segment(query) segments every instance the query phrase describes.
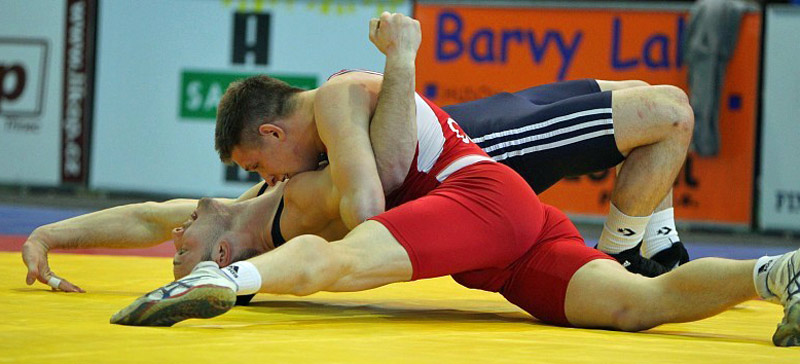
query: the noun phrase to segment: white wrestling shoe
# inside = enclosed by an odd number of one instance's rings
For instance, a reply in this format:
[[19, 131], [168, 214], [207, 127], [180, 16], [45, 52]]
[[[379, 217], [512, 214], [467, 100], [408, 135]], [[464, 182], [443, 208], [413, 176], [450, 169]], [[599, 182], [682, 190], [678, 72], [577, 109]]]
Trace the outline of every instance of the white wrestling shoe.
[[777, 346], [800, 346], [800, 255], [799, 250], [782, 255], [777, 259], [768, 267], [767, 280], [767, 287], [780, 301], [784, 308], [784, 317], [773, 336], [773, 343]]
[[110, 323], [123, 325], [146, 326], [171, 326], [178, 322], [191, 318], [210, 318], [223, 314], [232, 308], [236, 301], [237, 284], [226, 276], [215, 262], [205, 261], [198, 264], [189, 275], [177, 281], [170, 283], [139, 298], [112, 316]]

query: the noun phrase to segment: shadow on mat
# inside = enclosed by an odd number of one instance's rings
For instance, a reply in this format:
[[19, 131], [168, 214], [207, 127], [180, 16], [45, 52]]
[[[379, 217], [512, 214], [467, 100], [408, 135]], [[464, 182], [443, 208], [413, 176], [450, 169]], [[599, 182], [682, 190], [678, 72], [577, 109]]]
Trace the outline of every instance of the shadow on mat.
[[497, 313], [450, 309], [445, 309], [425, 307], [388, 307], [398, 305], [394, 303], [372, 304], [346, 303], [335, 303], [304, 301], [258, 301], [250, 303], [247, 307], [256, 311], [266, 310], [279, 312], [286, 315], [301, 315], [306, 317], [310, 314], [323, 315], [327, 318], [346, 319], [359, 323], [378, 320], [392, 320], [414, 322], [429, 322], [433, 321], [452, 322], [504, 322], [511, 323], [542, 324], [532, 317], [520, 312]]
[[662, 330], [657, 328], [635, 334], [644, 334], [659, 335], [667, 337], [674, 337], [678, 339], [705, 339], [733, 343], [751, 343], [767, 345], [771, 347], [774, 346], [769, 337], [755, 337], [735, 335], [696, 332], [684, 331]]
[[[506, 312], [496, 313], [442, 308], [418, 307], [389, 307], [397, 304], [392, 302], [369, 304], [363, 304], [352, 302], [341, 302], [337, 303], [305, 301], [256, 301], [245, 307], [252, 309], [256, 312], [278, 312], [284, 315], [291, 316], [290, 321], [302, 321], [303, 326], [319, 324], [329, 324], [333, 319], [339, 323], [346, 321], [355, 324], [371, 323], [387, 320], [408, 323], [454, 322], [473, 323], [477, 322], [518, 323], [534, 326], [561, 328], [543, 323], [522, 312]], [[736, 335], [670, 330], [655, 328], [645, 331], [625, 334], [638, 335], [655, 335], [678, 340], [683, 340], [692, 338], [735, 343], [752, 343], [772, 345], [768, 339]], [[598, 328], [594, 329], [564, 328], [573, 330], [616, 331]], [[324, 318], [309, 318], [310, 314], [324, 316]], [[261, 324], [253, 321], [253, 325]]]

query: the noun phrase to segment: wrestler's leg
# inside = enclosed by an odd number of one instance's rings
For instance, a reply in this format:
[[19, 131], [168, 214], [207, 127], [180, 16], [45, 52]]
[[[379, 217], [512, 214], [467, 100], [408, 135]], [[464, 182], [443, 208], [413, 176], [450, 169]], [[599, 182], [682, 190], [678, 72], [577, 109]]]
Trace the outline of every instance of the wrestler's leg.
[[[672, 86], [646, 86], [620, 89], [613, 91], [612, 102], [613, 118], [617, 147], [626, 158], [625, 162], [618, 175], [611, 198], [612, 206], [599, 243], [599, 249], [610, 253], [627, 255], [642, 241], [650, 216], [658, 205], [669, 208], [671, 201], [665, 201], [665, 196], [669, 197], [672, 185], [685, 159], [693, 128], [693, 114], [684, 91]], [[659, 273], [646, 268], [642, 273], [653, 276]]]
[[[621, 169], [618, 182], [613, 193], [618, 196], [612, 200], [621, 211], [640, 216], [652, 212], [654, 207], [667, 208], [672, 207], [671, 200], [665, 198], [672, 189], [672, 184], [684, 161], [691, 137], [694, 121], [693, 114], [686, 95], [681, 89], [671, 86], [648, 86], [644, 81], [611, 81], [597, 80], [601, 90], [613, 90], [612, 105], [616, 141], [618, 148], [623, 155], [627, 156], [626, 161]], [[642, 192], [638, 188], [635, 192], [628, 186], [647, 179], [654, 180], [658, 183]], [[640, 198], [626, 198], [625, 202], [619, 201], [625, 197], [634, 197], [638, 194]], [[646, 147], [650, 149], [637, 150]]]
[[[535, 104], [542, 105], [575, 99], [579, 103], [589, 103], [590, 99], [574, 97], [605, 91], [613, 91], [612, 106], [614, 129], [614, 136], [619, 151], [625, 156], [633, 155], [633, 162], [620, 177], [623, 183], [615, 189], [616, 199], [631, 197], [623, 206], [617, 206], [624, 212], [635, 215], [649, 214], [665, 197], [671, 189], [675, 176], [668, 181], [651, 186], [638, 186], [643, 178], [661, 179], [677, 173], [684, 160], [693, 126], [693, 114], [684, 91], [672, 86], [651, 86], [644, 81], [634, 80], [617, 81], [595, 80], [598, 88], [582, 87], [581, 81], [574, 81], [538, 86], [513, 94], [529, 99]], [[470, 115], [464, 113], [461, 123], [470, 124]], [[560, 103], [559, 107], [568, 106], [569, 110], [581, 108], [575, 105]], [[567, 168], [563, 171], [567, 175], [576, 175], [575, 171]], [[637, 197], [634, 187], [646, 189]], [[471, 137], [479, 137], [493, 130], [488, 130]], [[532, 153], [524, 155], [535, 160], [536, 154]], [[665, 201], [664, 206], [671, 206], [671, 201]], [[649, 146], [650, 150], [635, 150]], [[458, 104], [446, 110], [457, 109]], [[536, 121], [525, 118], [524, 122]], [[571, 152], [563, 149], [562, 154]], [[505, 111], [499, 110], [495, 112], [501, 113]], [[457, 110], [452, 112], [460, 115]]]
[[[667, 265], [668, 269], [674, 266], [673, 261], [677, 260], [678, 263], [682, 263], [689, 259], [682, 245], [674, 251], [664, 251], [671, 247], [675, 243], [680, 242], [674, 220], [673, 203], [673, 193], [671, 187], [669, 191], [654, 210], [653, 215], [647, 226], [643, 241], [642, 250], [642, 255], [647, 258], [655, 257], [656, 260]], [[618, 81], [596, 80], [601, 91], [612, 91], [635, 87], [651, 86], [644, 81], [634, 80]], [[617, 167], [618, 173], [624, 164]], [[664, 252], [658, 256], [656, 256], [659, 252]]]
[[190, 318], [209, 318], [223, 314], [234, 306], [237, 294], [244, 295], [260, 292], [279, 294], [307, 295], [321, 291], [356, 291], [369, 289], [395, 282], [411, 280], [412, 266], [408, 255], [404, 249], [382, 224], [374, 221], [368, 221], [359, 225], [342, 240], [331, 243], [318, 236], [304, 235], [294, 238], [278, 248], [245, 261], [236, 262], [222, 269], [213, 261], [199, 262], [189, 275], [144, 295], [112, 316], [111, 323], [125, 325], [148, 326], [169, 326]]
[[755, 261], [740, 261], [717, 258], [705, 258], [690, 262], [656, 278], [648, 278], [628, 272], [618, 264], [609, 260], [594, 260], [581, 267], [569, 282], [565, 302], [565, 313], [570, 323], [579, 327], [601, 327], [632, 331], [644, 330], [664, 323], [694, 321], [714, 315], [736, 304], [757, 297], [752, 275]]
[[[754, 282], [765, 282], [767, 277], [756, 278], [760, 274], [769, 270], [770, 265], [792, 267], [786, 263], [781, 264], [778, 257], [765, 257], [758, 261], [763, 269], [754, 269], [757, 261], [738, 261], [715, 258], [701, 259], [687, 264], [656, 278], [649, 278], [629, 272], [607, 255], [585, 246], [577, 230], [564, 214], [553, 207], [545, 205], [547, 218], [541, 239], [513, 268], [513, 272], [501, 293], [510, 301], [545, 322], [582, 327], [602, 327], [633, 331], [646, 329], [667, 322], [682, 322], [700, 319], [718, 313], [734, 304], [758, 296], [769, 297], [769, 290], [764, 286], [757, 289]], [[778, 272], [772, 276], [792, 276], [786, 272]], [[782, 283], [771, 286], [784, 287], [789, 284]]]
[[405, 250], [383, 225], [375, 221], [366, 221], [352, 230], [344, 239], [330, 243], [321, 237], [313, 235], [303, 235], [292, 239], [274, 251], [252, 258], [247, 261], [256, 267], [261, 278], [259, 292], [264, 293], [306, 295], [321, 291], [359, 291], [377, 287], [391, 283], [411, 280], [412, 266], [408, 255]]

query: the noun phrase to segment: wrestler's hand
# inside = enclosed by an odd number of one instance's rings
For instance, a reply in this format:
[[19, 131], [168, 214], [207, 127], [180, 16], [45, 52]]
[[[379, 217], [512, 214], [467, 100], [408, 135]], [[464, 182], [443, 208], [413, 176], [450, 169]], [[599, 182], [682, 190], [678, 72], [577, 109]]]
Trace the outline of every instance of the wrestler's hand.
[[396, 13], [383, 12], [379, 19], [372, 18], [369, 25], [369, 36], [372, 43], [383, 53], [387, 56], [396, 56], [409, 57], [413, 60], [415, 57], [421, 41], [421, 34], [420, 25], [418, 21], [402, 14]]
[[53, 286], [53, 290], [59, 290], [67, 292], [77, 292], [84, 293], [85, 291], [79, 287], [74, 285], [66, 280], [58, 277], [51, 271], [49, 267], [47, 254], [49, 248], [45, 241], [37, 236], [35, 231], [22, 246], [22, 258], [28, 269], [26, 280], [27, 285], [31, 285], [37, 280], [46, 285], [52, 276], [61, 279], [57, 289]]

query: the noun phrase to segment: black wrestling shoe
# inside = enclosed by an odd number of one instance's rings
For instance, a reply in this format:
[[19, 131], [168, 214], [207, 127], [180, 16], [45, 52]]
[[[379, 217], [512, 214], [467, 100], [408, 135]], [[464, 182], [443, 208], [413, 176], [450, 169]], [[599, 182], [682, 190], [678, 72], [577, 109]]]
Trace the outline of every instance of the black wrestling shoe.
[[607, 253], [625, 267], [628, 271], [648, 277], [655, 277], [667, 272], [668, 270], [661, 264], [653, 260], [645, 258], [640, 255], [640, 248], [642, 244], [641, 242], [634, 247], [616, 254]]
[[668, 270], [674, 269], [678, 266], [686, 263], [690, 260], [688, 252], [680, 241], [676, 241], [668, 248], [656, 254], [650, 259], [660, 264]]

